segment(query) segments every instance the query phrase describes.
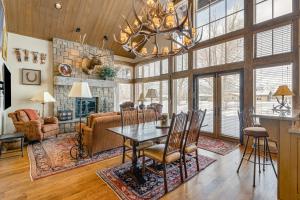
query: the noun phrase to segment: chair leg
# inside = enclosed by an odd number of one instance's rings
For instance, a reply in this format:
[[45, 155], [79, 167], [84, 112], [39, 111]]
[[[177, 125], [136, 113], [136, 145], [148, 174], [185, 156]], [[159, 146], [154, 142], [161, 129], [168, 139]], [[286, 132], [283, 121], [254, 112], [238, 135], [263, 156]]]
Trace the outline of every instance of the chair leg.
[[183, 182], [183, 168], [182, 170], [183, 166], [182, 161], [182, 157], [180, 157], [180, 167], [179, 165], [180, 170], [180, 174], [181, 182]]
[[145, 157], [143, 152], [142, 161], [142, 173], [144, 176], [145, 172]]
[[185, 178], [187, 178], [187, 168], [186, 163], [185, 154], [184, 152], [182, 157], [183, 161], [185, 174]]
[[168, 191], [167, 179], [166, 168], [166, 164], [162, 164], [164, 165], [163, 168], [164, 181], [164, 185], [165, 193], [169, 192]]
[[197, 149], [196, 151], [196, 159], [197, 169], [198, 173], [200, 171], [199, 164], [198, 151]]
[[253, 187], [255, 187], [255, 183], [256, 169], [256, 162], [257, 148], [257, 138], [255, 138], [255, 142], [254, 157], [254, 166], [253, 181]]
[[260, 159], [260, 138], [257, 139], [258, 143], [257, 145], [258, 151], [258, 155], [257, 153], [258, 158], [259, 168], [259, 173], [261, 173]]
[[244, 158], [247, 150], [249, 140], [249, 136], [247, 136], [246, 146], [245, 147], [242, 158], [238, 167], [237, 172], [238, 174], [240, 169], [240, 168], [242, 164]]
[[126, 148], [124, 144], [123, 146], [123, 152], [122, 159], [122, 163], [125, 163], [125, 158]]
[[267, 153], [269, 154], [269, 158], [273, 169], [276, 176], [278, 179], [278, 176], [274, 166], [270, 151], [267, 138], [265, 138], [266, 142]]

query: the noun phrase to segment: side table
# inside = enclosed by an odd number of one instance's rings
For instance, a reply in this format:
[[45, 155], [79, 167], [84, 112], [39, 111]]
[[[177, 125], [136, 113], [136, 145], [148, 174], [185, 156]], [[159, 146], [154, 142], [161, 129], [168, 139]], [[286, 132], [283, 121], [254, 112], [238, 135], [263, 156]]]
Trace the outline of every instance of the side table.
[[24, 134], [22, 133], [15, 133], [13, 134], [6, 134], [0, 135], [0, 157], [1, 159], [2, 151], [1, 153], [2, 149], [2, 145], [3, 143], [18, 139], [20, 139], [21, 143], [20, 147], [20, 151], [22, 152], [21, 156], [22, 155], [23, 158], [23, 153], [24, 138]]

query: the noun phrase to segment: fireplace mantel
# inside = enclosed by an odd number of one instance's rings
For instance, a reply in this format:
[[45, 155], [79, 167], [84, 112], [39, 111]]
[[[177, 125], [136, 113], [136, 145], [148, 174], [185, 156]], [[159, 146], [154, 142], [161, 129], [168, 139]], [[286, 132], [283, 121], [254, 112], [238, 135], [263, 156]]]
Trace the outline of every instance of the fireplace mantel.
[[[88, 82], [88, 83], [90, 87], [107, 88], [112, 88], [116, 87], [116, 82], [114, 81], [106, 80], [90, 79], [86, 79], [83, 81]], [[54, 85], [59, 86], [70, 86], [75, 82], [79, 82], [82, 80], [79, 78], [71, 77], [55, 76], [54, 79]]]

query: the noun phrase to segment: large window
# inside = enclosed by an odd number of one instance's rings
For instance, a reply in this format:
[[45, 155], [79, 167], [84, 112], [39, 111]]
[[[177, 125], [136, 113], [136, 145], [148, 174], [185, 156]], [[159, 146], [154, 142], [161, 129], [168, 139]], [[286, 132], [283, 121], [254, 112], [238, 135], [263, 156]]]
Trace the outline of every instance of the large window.
[[142, 65], [138, 65], [136, 68], [136, 78], [143, 78], [159, 76], [162, 74], [164, 74], [168, 73], [168, 59], [163, 59], [165, 60], [160, 60], [152, 62]]
[[202, 41], [216, 37], [237, 30], [244, 28], [244, 0], [216, 0], [212, 1], [204, 0], [197, 0], [196, 21], [196, 26], [199, 32], [203, 31]]
[[[145, 97], [147, 93], [148, 89], [155, 89], [157, 90], [158, 98], [152, 100], [153, 103], [159, 103], [163, 105], [163, 109], [162, 112], [164, 113], [168, 113], [169, 96], [168, 89], [169, 87], [168, 80], [162, 80], [164, 81], [160, 81], [141, 83], [137, 83], [135, 84], [135, 88], [136, 98], [135, 99], [137, 103], [139, 98], [143, 91], [144, 97]], [[151, 99], [145, 99], [144, 103], [145, 105], [149, 105], [151, 103]]]
[[176, 113], [180, 113], [181, 111], [186, 112], [188, 111], [188, 78], [182, 78], [178, 79], [175, 79], [173, 83], [174, 83], [173, 99], [174, 111]]
[[124, 79], [133, 79], [133, 68], [131, 66], [123, 64], [114, 64], [115, 68], [117, 71], [117, 78]]
[[234, 40], [230, 41], [209, 47], [197, 50], [195, 53], [195, 67], [198, 68], [220, 65], [227, 63], [239, 62], [244, 60], [244, 38]]
[[255, 6], [255, 22], [258, 23], [266, 21], [283, 15], [291, 13], [293, 9], [292, 6], [293, 0], [254, 0]]
[[291, 52], [292, 50], [292, 25], [290, 24], [284, 26], [258, 33], [254, 35], [256, 51], [254, 56], [256, 57], [260, 57], [273, 55], [283, 53]]
[[[280, 66], [256, 69], [254, 72], [255, 79], [254, 96], [255, 96], [254, 103], [254, 107], [256, 108], [256, 112], [258, 113], [265, 112], [271, 112], [274, 104], [274, 106], [278, 105], [278, 103], [276, 99], [273, 95], [277, 89], [279, 85], [287, 85], [292, 91], [292, 64]], [[289, 97], [287, 99], [289, 104], [292, 105], [292, 99], [293, 98]]]
[[124, 102], [129, 101], [133, 101], [133, 84], [121, 83], [119, 83], [117, 89], [118, 89], [117, 98], [117, 106], [116, 104], [117, 109], [119, 109], [119, 105], [123, 103]]
[[188, 54], [186, 53], [184, 54], [175, 56], [175, 70], [176, 72], [181, 71], [188, 70]]

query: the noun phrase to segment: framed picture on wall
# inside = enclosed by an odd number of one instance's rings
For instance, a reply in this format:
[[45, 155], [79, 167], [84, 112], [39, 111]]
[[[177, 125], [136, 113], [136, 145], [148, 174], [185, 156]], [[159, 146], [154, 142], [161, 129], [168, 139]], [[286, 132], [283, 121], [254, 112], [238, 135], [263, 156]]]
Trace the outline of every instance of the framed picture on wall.
[[24, 69], [23, 67], [22, 72], [22, 84], [25, 85], [41, 85], [41, 70], [28, 69]]

